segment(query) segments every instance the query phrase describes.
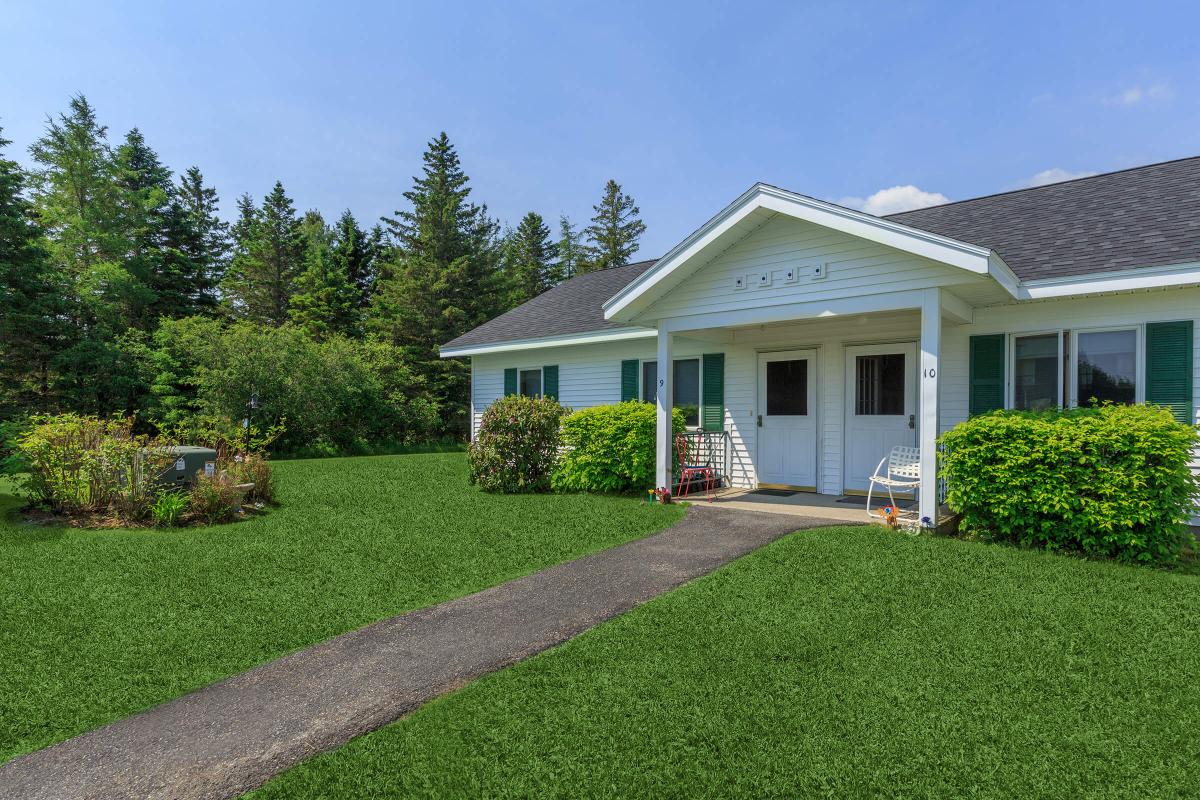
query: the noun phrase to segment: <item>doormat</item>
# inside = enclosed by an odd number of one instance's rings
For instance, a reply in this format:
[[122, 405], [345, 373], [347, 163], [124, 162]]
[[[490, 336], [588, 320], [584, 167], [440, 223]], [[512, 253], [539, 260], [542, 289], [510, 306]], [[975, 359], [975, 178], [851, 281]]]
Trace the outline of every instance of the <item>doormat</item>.
[[[850, 495], [839, 498], [836, 502], [846, 504], [866, 507], [867, 503], [867, 497]], [[907, 509], [914, 505], [916, 501], [906, 498], [897, 498], [896, 505], [901, 509]], [[872, 501], [880, 506], [886, 505], [890, 502], [885, 492], [882, 496], [876, 495], [872, 496]]]
[[789, 497], [798, 493], [798, 490], [775, 489], [767, 488], [761, 488], [749, 493], [755, 495], [762, 495], [776, 497]]

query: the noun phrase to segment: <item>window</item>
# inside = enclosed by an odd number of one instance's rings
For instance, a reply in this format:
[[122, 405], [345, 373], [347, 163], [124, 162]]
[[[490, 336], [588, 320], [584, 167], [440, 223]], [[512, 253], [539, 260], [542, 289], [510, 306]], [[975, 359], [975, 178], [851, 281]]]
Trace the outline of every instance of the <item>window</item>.
[[[690, 427], [698, 427], [700, 419], [700, 358], [674, 360], [673, 365], [673, 406], [683, 411], [686, 425]], [[657, 361], [644, 361], [641, 366], [641, 399], [646, 402], [657, 402]]]
[[1136, 329], [1079, 332], [1076, 341], [1076, 403], [1084, 407], [1094, 401], [1127, 404], [1134, 403], [1137, 396], [1138, 338]]
[[519, 375], [519, 394], [524, 396], [537, 398], [541, 396], [542, 392], [542, 371], [539, 367], [538, 369], [530, 369], [520, 370]]
[[892, 353], [856, 356], [856, 381], [855, 414], [861, 416], [888, 415], [903, 415], [905, 392], [905, 353]]
[[768, 361], [766, 367], [766, 411], [769, 416], [803, 416], [808, 414], [808, 359]]
[[1013, 408], [1023, 410], [1040, 410], [1060, 406], [1059, 390], [1061, 373], [1059, 366], [1061, 334], [1057, 333], [1013, 337]]

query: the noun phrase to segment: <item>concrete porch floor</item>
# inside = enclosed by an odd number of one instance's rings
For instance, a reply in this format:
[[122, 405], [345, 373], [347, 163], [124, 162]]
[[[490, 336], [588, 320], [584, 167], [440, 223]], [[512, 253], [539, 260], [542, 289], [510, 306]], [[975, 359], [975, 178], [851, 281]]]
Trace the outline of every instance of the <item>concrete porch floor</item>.
[[[740, 488], [727, 488], [716, 491], [711, 505], [718, 507], [809, 517], [817, 517], [855, 523], [871, 523], [865, 506], [837, 502], [840, 497], [809, 492], [799, 492], [787, 497], [754, 494], [754, 489]], [[703, 491], [692, 493], [680, 500], [701, 504], [709, 504]]]

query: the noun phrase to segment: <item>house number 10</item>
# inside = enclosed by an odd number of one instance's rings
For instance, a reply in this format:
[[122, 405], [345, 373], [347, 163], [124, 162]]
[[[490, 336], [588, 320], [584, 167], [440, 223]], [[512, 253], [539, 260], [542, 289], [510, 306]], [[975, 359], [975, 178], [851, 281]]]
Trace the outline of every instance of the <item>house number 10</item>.
[[931, 379], [936, 377], [936, 369], [928, 368], [924, 370], [924, 378]]

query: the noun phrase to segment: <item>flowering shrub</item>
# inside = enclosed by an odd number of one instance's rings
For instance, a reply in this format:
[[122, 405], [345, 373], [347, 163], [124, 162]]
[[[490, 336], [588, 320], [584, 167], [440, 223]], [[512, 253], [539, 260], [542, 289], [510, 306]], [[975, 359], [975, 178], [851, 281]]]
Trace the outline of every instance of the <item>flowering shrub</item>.
[[198, 474], [195, 482], [188, 495], [188, 508], [190, 513], [207, 524], [212, 524], [228, 521], [234, 517], [242, 499], [242, 490], [238, 489], [234, 478], [226, 471], [219, 471], [210, 477], [202, 473]]
[[511, 395], [496, 401], [483, 414], [479, 429], [468, 451], [471, 481], [486, 491], [514, 493], [548, 491], [551, 487], [551, 475], [557, 461], [560, 444], [560, 424], [568, 411], [554, 400]]
[[1176, 422], [1169, 411], [1155, 406], [1107, 406], [1046, 412], [996, 411], [962, 423], [941, 437], [946, 452], [941, 463], [950, 507], [963, 516], [960, 530], [1047, 549], [1062, 549], [1138, 562], [1172, 561], [1190, 537], [1184, 524], [1194, 510], [1197, 484], [1189, 466], [1197, 439], [1197, 428]]
[[[568, 416], [563, 423], [562, 438], [565, 451], [553, 478], [554, 488], [567, 491], [615, 492], [620, 493], [645, 490], [654, 486], [656, 459], [656, 408], [654, 404], [637, 401], [628, 401], [613, 405], [598, 406], [578, 411]], [[673, 429], [676, 434], [685, 430], [684, 413], [678, 408], [673, 410]]]

